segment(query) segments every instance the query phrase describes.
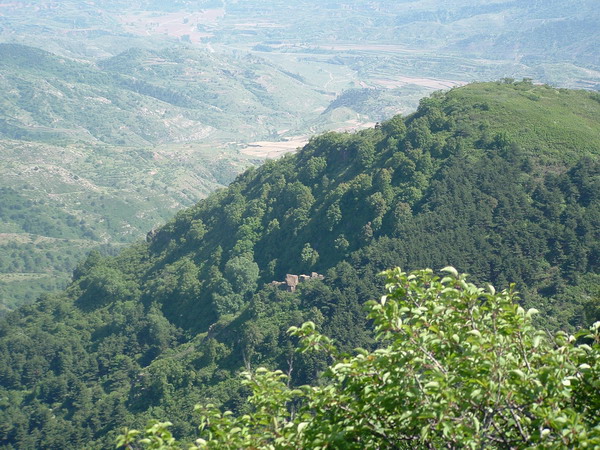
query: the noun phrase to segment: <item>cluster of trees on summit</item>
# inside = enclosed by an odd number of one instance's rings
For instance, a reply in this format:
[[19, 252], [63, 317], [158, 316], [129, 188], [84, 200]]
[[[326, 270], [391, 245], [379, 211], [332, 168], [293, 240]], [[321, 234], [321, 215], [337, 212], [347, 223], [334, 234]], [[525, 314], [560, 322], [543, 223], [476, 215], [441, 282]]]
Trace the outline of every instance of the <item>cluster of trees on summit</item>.
[[[327, 133], [313, 138], [300, 152], [243, 173], [229, 186], [186, 210], [141, 242], [110, 258], [93, 253], [75, 269], [72, 283], [63, 293], [47, 296], [8, 315], [0, 324], [0, 441], [4, 446], [66, 448], [113, 445], [121, 426], [143, 429], [149, 419], [170, 419], [172, 434], [187, 442], [200, 438], [193, 405], [211, 403], [242, 417], [256, 408], [247, 401], [252, 385], [238, 383], [240, 369], [253, 373], [259, 367], [281, 370], [290, 391], [277, 400], [289, 407], [294, 386], [318, 383], [332, 360], [328, 353], [295, 352], [298, 342], [311, 338], [286, 331], [308, 321], [344, 353], [356, 347], [373, 350], [382, 338], [367, 326], [363, 303], [379, 296], [386, 282], [377, 274], [396, 265], [408, 270], [452, 265], [478, 283], [489, 282], [501, 290], [515, 283], [522, 306], [539, 310], [535, 324], [540, 329], [574, 331], [600, 320], [600, 122], [600, 97], [596, 94], [509, 82], [467, 85], [423, 100], [417, 112], [405, 118], [398, 116], [360, 133]], [[287, 275], [316, 272], [325, 277], [300, 284], [294, 293], [270, 284]], [[157, 427], [150, 438], [165, 437], [165, 428]], [[313, 428], [295, 423], [294, 434]], [[278, 375], [266, 370], [269, 378], [277, 386]], [[133, 434], [120, 438], [123, 443], [134, 440]], [[597, 383], [597, 368], [588, 375]], [[587, 414], [588, 405], [572, 414]]]

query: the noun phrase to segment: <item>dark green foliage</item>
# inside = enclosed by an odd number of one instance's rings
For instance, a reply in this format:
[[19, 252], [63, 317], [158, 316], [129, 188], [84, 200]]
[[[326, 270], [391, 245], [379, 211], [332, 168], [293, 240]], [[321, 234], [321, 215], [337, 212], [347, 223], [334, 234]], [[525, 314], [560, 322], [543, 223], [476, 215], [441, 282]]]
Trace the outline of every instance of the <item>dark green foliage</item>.
[[56, 238], [85, 238], [87, 229], [76, 227], [78, 221], [74, 216], [70, 216], [64, 212], [50, 207], [42, 200], [32, 201], [12, 188], [0, 187], [0, 231], [21, 232], [46, 236]]
[[[289, 375], [262, 367], [242, 373], [242, 383], [252, 389], [248, 414], [223, 413], [213, 405], [198, 405], [200, 438], [189, 449], [255, 448], [260, 449], [336, 448], [353, 449], [503, 448], [593, 448], [600, 444], [600, 425], [597, 420], [600, 397], [600, 321], [576, 334], [584, 345], [578, 345], [576, 338], [561, 331], [553, 335], [534, 326], [531, 319], [538, 311], [534, 309], [525, 310], [515, 302], [513, 289], [498, 292], [489, 284], [485, 290], [469, 282], [452, 267], [445, 267], [443, 276], [435, 276], [431, 269], [404, 273], [398, 268], [386, 272], [386, 294], [367, 305], [377, 344], [376, 350], [355, 349], [352, 355], [340, 353], [330, 338], [317, 332], [315, 322], [306, 322], [300, 327], [290, 327], [288, 333], [300, 338], [299, 352], [329, 354], [334, 358], [318, 386], [289, 387]], [[183, 447], [168, 431], [169, 423], [152, 421], [139, 440], [139, 431], [126, 429], [117, 441], [119, 446], [135, 446], [136, 442], [144, 448], [178, 449]]]
[[[327, 133], [313, 138], [303, 150], [244, 173], [229, 187], [183, 211], [146, 241], [108, 259], [94, 254], [77, 268], [73, 284], [61, 295], [43, 299], [8, 316], [0, 325], [0, 385], [13, 406], [0, 406], [0, 423], [12, 424], [0, 430], [2, 444], [48, 446], [54, 427], [42, 415], [51, 408], [70, 446], [109, 445], [117, 423], [140, 427], [150, 418], [170, 417], [179, 436], [194, 437], [190, 419], [194, 403], [210, 401], [244, 413], [246, 393], [234, 376], [241, 367], [276, 366], [291, 376], [291, 384], [313, 382], [330, 361], [327, 355], [296, 355], [287, 328], [310, 319], [344, 351], [374, 345], [361, 308], [383, 285], [377, 274], [388, 267], [439, 267], [452, 264], [478, 282], [489, 281], [502, 289], [514, 281], [524, 304], [541, 310], [539, 324], [551, 329], [585, 326], [598, 319], [600, 264], [600, 105], [591, 93], [558, 90], [526, 83], [473, 84], [423, 101], [419, 110], [404, 120], [396, 117], [376, 128], [353, 134]], [[315, 271], [326, 278], [300, 283], [293, 293], [269, 283], [283, 280], [286, 274], [301, 274]]]

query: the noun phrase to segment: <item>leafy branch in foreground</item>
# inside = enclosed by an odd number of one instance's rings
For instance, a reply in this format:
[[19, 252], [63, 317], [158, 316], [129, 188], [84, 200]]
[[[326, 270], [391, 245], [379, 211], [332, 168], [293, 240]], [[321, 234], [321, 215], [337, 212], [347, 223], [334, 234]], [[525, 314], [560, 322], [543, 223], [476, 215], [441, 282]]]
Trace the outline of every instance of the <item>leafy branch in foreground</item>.
[[[290, 328], [290, 333], [301, 338], [300, 351], [326, 351], [336, 360], [325, 373], [326, 380], [322, 386], [290, 388], [286, 374], [261, 368], [254, 373], [244, 372], [244, 383], [254, 391], [249, 400], [253, 412], [239, 417], [209, 405], [197, 408], [201, 412], [200, 437], [191, 448], [464, 448], [501, 447], [505, 448], [546, 447], [582, 448], [600, 445], [600, 322], [572, 337], [561, 331], [553, 336], [535, 328], [531, 320], [536, 310], [526, 311], [515, 302], [517, 294], [511, 289], [498, 293], [491, 287], [482, 289], [466, 281], [466, 276], [449, 267], [438, 277], [430, 269], [406, 273], [397, 268], [386, 272], [388, 293], [378, 301], [368, 302], [369, 314], [380, 347], [373, 351], [357, 349], [355, 356], [340, 356], [331, 340], [317, 333], [312, 323]], [[180, 444], [171, 440], [166, 425], [153, 423], [140, 435], [128, 429], [118, 443], [129, 447], [141, 445], [151, 448], [178, 448]]]

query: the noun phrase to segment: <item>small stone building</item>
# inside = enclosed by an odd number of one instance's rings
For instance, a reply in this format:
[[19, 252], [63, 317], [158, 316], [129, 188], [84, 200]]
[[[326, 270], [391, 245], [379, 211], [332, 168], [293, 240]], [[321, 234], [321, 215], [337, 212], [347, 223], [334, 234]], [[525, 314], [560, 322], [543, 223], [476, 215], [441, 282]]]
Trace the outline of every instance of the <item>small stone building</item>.
[[276, 286], [289, 292], [294, 292], [299, 283], [301, 283], [316, 279], [323, 280], [324, 276], [313, 271], [310, 275], [301, 274], [301, 275], [290, 274], [286, 274], [285, 281], [275, 281], [271, 282], [271, 285]]

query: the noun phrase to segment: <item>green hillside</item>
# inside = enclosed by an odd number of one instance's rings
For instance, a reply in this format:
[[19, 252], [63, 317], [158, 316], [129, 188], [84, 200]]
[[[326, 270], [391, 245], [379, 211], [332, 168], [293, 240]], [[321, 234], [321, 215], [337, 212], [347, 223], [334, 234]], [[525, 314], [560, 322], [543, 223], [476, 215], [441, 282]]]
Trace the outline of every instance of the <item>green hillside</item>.
[[198, 144], [160, 146], [152, 149], [120, 148], [99, 144], [80, 144], [58, 145], [5, 139], [0, 141], [0, 153], [3, 163], [0, 167], [0, 249], [0, 304], [9, 307], [32, 301], [40, 294], [48, 291], [48, 282], [62, 288], [70, 278], [75, 264], [92, 248], [115, 248], [144, 236], [152, 228], [167, 221], [178, 209], [190, 205], [231, 181], [236, 174], [255, 161], [243, 156]]
[[[490, 282], [501, 290], [514, 281], [523, 305], [541, 310], [538, 327], [573, 330], [600, 319], [600, 100], [597, 93], [509, 82], [473, 84], [422, 100], [417, 112], [405, 118], [397, 116], [361, 133], [327, 133], [313, 138], [300, 152], [246, 171], [230, 185], [185, 210], [147, 238], [110, 258], [93, 253], [75, 269], [73, 282], [63, 293], [47, 296], [6, 316], [0, 327], [0, 443], [17, 447], [75, 448], [111, 445], [120, 426], [143, 427], [149, 418], [170, 418], [176, 435], [188, 441], [195, 437], [194, 403], [216, 403], [238, 412], [246, 411], [247, 388], [240, 385], [236, 376], [241, 368], [272, 367], [288, 372], [294, 385], [315, 381], [330, 361], [326, 355], [295, 354], [295, 340], [285, 330], [310, 319], [344, 351], [358, 347], [371, 348], [374, 337], [367, 329], [362, 305], [382, 291], [384, 281], [376, 274], [395, 265], [407, 269], [453, 265], [476, 282]], [[281, 284], [288, 274], [312, 274], [292, 291]]]
[[[177, 210], [193, 204], [217, 188], [227, 185], [246, 167], [261, 161], [239, 154], [240, 143], [260, 139], [279, 139], [278, 130], [307, 130], [303, 120], [316, 108], [325, 108], [333, 94], [322, 93], [256, 57], [216, 56], [203, 51], [180, 48], [161, 51], [133, 49], [94, 64], [60, 57], [39, 49], [15, 44], [0, 44], [0, 153], [3, 161], [0, 170], [3, 209], [19, 209], [0, 216], [1, 247], [0, 260], [0, 312], [32, 300], [52, 287], [65, 287], [75, 265], [91, 248], [110, 249], [144, 236], [149, 230], [170, 219]], [[332, 123], [324, 119], [322, 127]]]
[[39, 49], [15, 44], [0, 44], [0, 64], [2, 93], [0, 97], [0, 110], [4, 119], [0, 125], [0, 135], [7, 138], [54, 143], [88, 141], [131, 146], [140, 146], [164, 143], [199, 141], [210, 136], [215, 142], [218, 138], [243, 140], [267, 136], [282, 129], [301, 128], [303, 118], [316, 108], [328, 106], [327, 98], [314, 88], [279, 70], [263, 60], [251, 56], [215, 55], [205, 50], [187, 49], [183, 47], [159, 51], [132, 49], [96, 64], [62, 58]]
[[[305, 137], [326, 130], [358, 129], [398, 114], [414, 111], [419, 99], [438, 89], [445, 89], [476, 80], [495, 80], [504, 77], [527, 77], [561, 87], [598, 89], [600, 81], [596, 0], [569, 0], [526, 3], [485, 0], [419, 1], [386, 3], [358, 0], [327, 2], [308, 0], [178, 1], [167, 4], [154, 1], [38, 1], [35, 5], [19, 2], [4, 3], [0, 17], [0, 152], [6, 164], [0, 165], [0, 188], [16, 187], [27, 202], [45, 202], [75, 223], [93, 233], [75, 242], [48, 241], [52, 236], [8, 232], [0, 241], [13, 247], [0, 270], [0, 312], [31, 300], [51, 286], [65, 286], [74, 262], [91, 248], [103, 246], [105, 250], [136, 239], [212, 191], [229, 183], [243, 168], [261, 162], [238, 154], [239, 149], [257, 142], [305, 142]], [[42, 253], [28, 245], [46, 239]], [[29, 221], [45, 220], [35, 216], [39, 209], [25, 213]], [[52, 263], [45, 249], [64, 260]], [[35, 172], [22, 161], [23, 152], [27, 163], [34, 161]]]

